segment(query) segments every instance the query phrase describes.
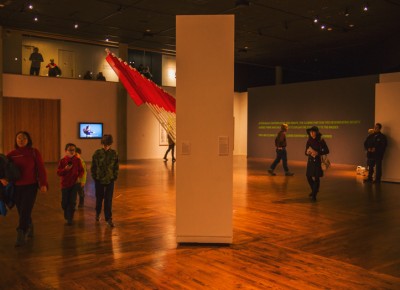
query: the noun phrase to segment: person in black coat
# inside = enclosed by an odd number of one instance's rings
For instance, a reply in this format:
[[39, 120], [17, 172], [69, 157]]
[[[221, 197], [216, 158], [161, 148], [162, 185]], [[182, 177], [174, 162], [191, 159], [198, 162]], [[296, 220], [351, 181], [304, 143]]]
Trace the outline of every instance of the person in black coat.
[[322, 139], [322, 135], [319, 131], [318, 127], [314, 126], [306, 130], [309, 137], [306, 144], [305, 153], [308, 157], [306, 173], [307, 179], [311, 189], [311, 193], [308, 195], [311, 197], [312, 201], [316, 201], [316, 196], [319, 191], [320, 183], [320, 179], [323, 175], [323, 172], [321, 164], [321, 156], [329, 153], [328, 147], [324, 139]]
[[376, 123], [374, 129], [374, 133], [369, 141], [368, 137], [364, 144], [365, 148], [370, 154], [370, 161], [368, 165], [369, 168], [367, 180], [366, 178], [363, 182], [373, 182], [374, 166], [376, 170], [375, 179], [374, 183], [380, 183], [382, 174], [382, 162], [387, 145], [387, 139], [385, 135], [381, 132], [382, 126], [380, 123]]

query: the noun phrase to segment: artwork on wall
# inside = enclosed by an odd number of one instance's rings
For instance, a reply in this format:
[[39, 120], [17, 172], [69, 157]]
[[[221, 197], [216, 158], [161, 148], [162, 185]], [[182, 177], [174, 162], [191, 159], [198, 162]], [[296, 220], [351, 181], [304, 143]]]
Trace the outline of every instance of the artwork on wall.
[[168, 146], [168, 139], [166, 130], [161, 126], [161, 123], [159, 126], [159, 146]]

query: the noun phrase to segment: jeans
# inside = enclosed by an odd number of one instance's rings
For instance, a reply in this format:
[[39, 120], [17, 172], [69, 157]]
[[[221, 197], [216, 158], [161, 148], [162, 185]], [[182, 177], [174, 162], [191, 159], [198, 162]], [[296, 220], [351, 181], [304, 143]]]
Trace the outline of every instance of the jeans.
[[368, 159], [368, 163], [369, 168], [368, 179], [372, 180], [372, 179], [374, 172], [374, 166], [376, 171], [375, 176], [375, 180], [377, 181], [381, 181], [382, 171], [382, 159]]
[[164, 159], [166, 159], [169, 152], [170, 151], [172, 150], [171, 155], [172, 155], [172, 159], [175, 159], [174, 154], [175, 148], [175, 144], [171, 144], [170, 146], [169, 144], [167, 151], [165, 152]]
[[283, 167], [285, 172], [288, 172], [289, 170], [287, 163], [287, 153], [285, 148], [281, 148], [283, 149], [276, 149], [276, 158], [273, 162], [270, 167], [270, 169], [274, 170], [281, 159], [282, 161]]
[[13, 198], [17, 208], [19, 216], [19, 224], [17, 229], [21, 229], [26, 233], [28, 229], [30, 224], [32, 224], [32, 220], [31, 215], [36, 198], [38, 188], [38, 184], [34, 183], [36, 184], [27, 185], [15, 186]]
[[114, 189], [114, 182], [112, 182], [108, 184], [102, 184], [98, 181], [96, 179], [95, 183], [96, 203], [96, 213], [98, 217], [101, 213], [103, 201], [104, 199], [104, 212], [105, 220], [108, 221], [112, 219], [112, 201]]
[[64, 188], [60, 191], [62, 191], [62, 199], [61, 204], [62, 208], [64, 211], [64, 216], [65, 220], [72, 221], [74, 215], [76, 203], [77, 193], [80, 186], [80, 184], [76, 184], [73, 186], [68, 188]]

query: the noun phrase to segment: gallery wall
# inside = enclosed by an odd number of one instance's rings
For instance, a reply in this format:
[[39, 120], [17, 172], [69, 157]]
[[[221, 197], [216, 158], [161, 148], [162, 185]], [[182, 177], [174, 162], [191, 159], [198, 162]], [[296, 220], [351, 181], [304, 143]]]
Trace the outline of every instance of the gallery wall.
[[[3, 74], [3, 93], [5, 97], [27, 98], [40, 99], [57, 99], [61, 100], [61, 127], [60, 142], [61, 146], [60, 150], [62, 157], [64, 154], [64, 145], [69, 142], [75, 143], [82, 148], [84, 160], [91, 160], [92, 153], [101, 146], [98, 139], [94, 140], [78, 139], [78, 122], [100, 122], [104, 123], [104, 133], [116, 136], [118, 131], [116, 124], [116, 101], [117, 83], [111, 82], [100, 82], [72, 79], [41, 77], [7, 74]], [[34, 140], [34, 142], [40, 142], [40, 140]], [[116, 148], [117, 143], [113, 144]]]
[[274, 142], [276, 134], [280, 130], [280, 125], [284, 122], [289, 124], [289, 130], [287, 134], [289, 160], [305, 161], [305, 145], [307, 138], [306, 129], [315, 125], [319, 127], [331, 151], [330, 156], [331, 161], [335, 163], [364, 165], [366, 161], [363, 145], [368, 129], [373, 127], [374, 123], [375, 103], [375, 85], [378, 81], [377, 75], [312, 82], [254, 88], [249, 89], [248, 104], [248, 157], [258, 157], [275, 158], [275, 147]]
[[[29, 74], [30, 63], [29, 58], [30, 53], [34, 47], [38, 47], [45, 61], [41, 65], [40, 75], [46, 76], [48, 71], [45, 67], [50, 61], [50, 59], [54, 59], [55, 63], [64, 71], [64, 64], [60, 63], [59, 56], [62, 51], [67, 52], [71, 55], [70, 65], [72, 70], [72, 78], [82, 78], [86, 71], [92, 71], [95, 77], [98, 72], [102, 72], [108, 81], [118, 81], [117, 77], [111, 68], [105, 60], [106, 53], [105, 46], [78, 43], [67, 41], [28, 36], [23, 35], [21, 31], [7, 30], [4, 34], [4, 72], [8, 73], [25, 74]], [[116, 53], [118, 49], [107, 47], [111, 52]], [[68, 76], [67, 72], [63, 71], [63, 76]]]

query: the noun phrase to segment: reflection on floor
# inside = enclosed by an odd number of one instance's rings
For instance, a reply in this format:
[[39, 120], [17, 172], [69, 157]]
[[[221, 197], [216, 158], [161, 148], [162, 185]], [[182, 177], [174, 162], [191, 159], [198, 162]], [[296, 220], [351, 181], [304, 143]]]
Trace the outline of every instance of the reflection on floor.
[[38, 195], [34, 211], [35, 235], [23, 248], [14, 248], [17, 219], [16, 209], [11, 210], [6, 217], [0, 217], [0, 270], [0, 289], [237, 289], [400, 289], [400, 185], [391, 183], [376, 185], [362, 183], [362, 176], [356, 174], [356, 166], [333, 165], [321, 180], [321, 190], [316, 203], [311, 203], [308, 196], [309, 190], [305, 177], [305, 164], [301, 162], [290, 162], [291, 170], [296, 174], [292, 177], [284, 177], [281, 167], [277, 167], [277, 176], [270, 176], [265, 172], [271, 160], [234, 157], [234, 203], [233, 207], [234, 243], [228, 246], [204, 245], [177, 245], [175, 241], [175, 164], [158, 160], [133, 161], [122, 166], [114, 197], [113, 212], [116, 228], [109, 229], [102, 218], [98, 224], [95, 220], [94, 205], [94, 188], [90, 177], [86, 189], [86, 203], [84, 209], [76, 209], [74, 226], [65, 226], [60, 203], [61, 197], [55, 163], [47, 166], [50, 183], [50, 192]]

